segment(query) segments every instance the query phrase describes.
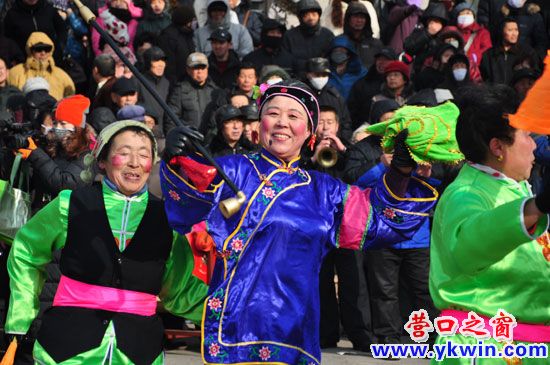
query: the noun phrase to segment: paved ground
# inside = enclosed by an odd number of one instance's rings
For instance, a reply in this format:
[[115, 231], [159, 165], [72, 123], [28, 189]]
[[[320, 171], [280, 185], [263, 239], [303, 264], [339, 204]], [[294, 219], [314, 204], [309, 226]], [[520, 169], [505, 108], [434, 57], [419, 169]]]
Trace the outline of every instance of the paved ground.
[[[325, 365], [429, 365], [429, 361], [425, 360], [411, 359], [404, 359], [397, 361], [386, 361], [372, 358], [352, 350], [351, 342], [346, 341], [339, 341], [339, 348], [323, 350], [322, 364]], [[167, 365], [202, 365], [200, 353], [189, 351], [183, 347], [176, 350], [167, 351]]]

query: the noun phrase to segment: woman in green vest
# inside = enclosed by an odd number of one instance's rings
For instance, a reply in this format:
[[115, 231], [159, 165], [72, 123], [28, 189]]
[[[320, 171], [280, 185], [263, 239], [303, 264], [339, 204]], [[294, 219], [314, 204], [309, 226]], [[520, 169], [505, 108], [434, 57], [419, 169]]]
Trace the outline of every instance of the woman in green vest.
[[202, 303], [208, 287], [192, 275], [194, 263], [191, 249], [185, 238], [169, 229], [163, 203], [148, 193], [146, 182], [157, 154], [157, 147], [153, 134], [143, 123], [135, 121], [120, 121], [105, 127], [99, 136], [93, 153], [104, 176], [103, 183], [71, 191], [65, 190], [35, 215], [16, 235], [8, 260], [11, 294], [5, 331], [24, 343], [25, 335], [38, 312], [38, 297], [44, 281], [44, 267], [51, 259], [53, 250], [62, 249], [60, 264], [61, 277], [52, 307], [45, 312], [33, 351], [34, 360], [40, 364], [163, 364], [163, 325], [156, 312], [159, 297], [166, 310], [194, 321], [201, 321]]

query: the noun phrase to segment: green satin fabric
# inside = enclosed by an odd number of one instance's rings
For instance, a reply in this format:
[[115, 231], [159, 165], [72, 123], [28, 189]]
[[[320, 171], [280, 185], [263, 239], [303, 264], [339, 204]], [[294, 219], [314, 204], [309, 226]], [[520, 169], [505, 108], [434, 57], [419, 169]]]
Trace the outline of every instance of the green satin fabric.
[[533, 237], [529, 236], [522, 223], [522, 206], [531, 195], [527, 182], [517, 183], [497, 179], [468, 165], [464, 165], [455, 181], [447, 188], [438, 205], [435, 213], [431, 239], [430, 292], [436, 306], [440, 309], [472, 310], [479, 314], [491, 317], [501, 308], [514, 315], [518, 321], [527, 323], [550, 324], [550, 304], [547, 293], [550, 289], [550, 263], [542, 256], [542, 248], [534, 238], [540, 236], [548, 227], [548, 216], [543, 216], [538, 222]]
[[[102, 365], [100, 364], [121, 365], [129, 365], [134, 363], [116, 347], [116, 338], [113, 323], [111, 322], [108, 327], [100, 345], [97, 348], [87, 351], [60, 363], [56, 363], [48, 354], [38, 342], [36, 342], [33, 351], [33, 356], [37, 364], [44, 365], [52, 365], [56, 364], [61, 365], [72, 365], [93, 364]], [[160, 354], [152, 363], [151, 365], [159, 365], [164, 364], [164, 354]]]
[[[25, 334], [38, 313], [39, 305], [38, 297], [44, 282], [44, 267], [52, 258], [52, 251], [62, 248], [65, 243], [67, 230], [69, 205], [71, 191], [63, 191], [41, 210], [19, 231], [14, 240], [8, 260], [8, 270], [10, 277], [11, 298], [6, 325], [6, 333]], [[160, 297], [166, 309], [174, 314], [185, 317], [197, 323], [201, 322], [203, 301], [208, 289], [207, 285], [192, 275], [194, 264], [192, 251], [185, 237], [174, 232], [174, 239], [171, 252], [167, 262]], [[104, 201], [109, 222], [115, 237], [124, 237], [125, 242], [133, 236], [144, 214], [147, 205], [148, 195], [147, 191], [129, 201], [125, 197], [103, 184]]]

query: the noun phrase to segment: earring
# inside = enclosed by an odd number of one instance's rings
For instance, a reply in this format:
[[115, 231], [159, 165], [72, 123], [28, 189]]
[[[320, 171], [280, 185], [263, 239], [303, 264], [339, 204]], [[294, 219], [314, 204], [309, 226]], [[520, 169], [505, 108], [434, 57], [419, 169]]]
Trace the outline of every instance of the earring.
[[497, 157], [497, 161], [502, 162], [503, 161], [503, 157], [504, 156], [500, 155]]

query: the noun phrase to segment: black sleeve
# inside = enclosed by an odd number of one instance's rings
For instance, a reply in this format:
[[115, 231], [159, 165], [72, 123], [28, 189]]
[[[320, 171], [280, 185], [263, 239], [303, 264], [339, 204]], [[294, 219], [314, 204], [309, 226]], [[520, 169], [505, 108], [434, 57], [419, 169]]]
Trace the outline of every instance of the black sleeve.
[[61, 191], [66, 189], [73, 190], [79, 187], [87, 185], [81, 178], [81, 172], [86, 169], [82, 158], [79, 158], [72, 161], [62, 169], [42, 148], [38, 148], [32, 152], [28, 159], [33, 169], [33, 176], [37, 177], [41, 181], [42, 187], [52, 195], [57, 195]]
[[491, 0], [480, 0], [479, 3], [478, 7], [477, 20], [479, 24], [484, 25], [488, 28], [489, 28], [490, 6], [490, 4], [489, 4]]
[[[176, 86], [172, 91], [167, 100], [168, 106], [173, 110], [177, 117], [181, 119], [182, 117], [181, 92], [182, 93], [181, 87]], [[170, 130], [176, 126], [175, 122], [168, 116], [168, 113], [165, 113], [164, 121], [163, 126], [163, 132], [165, 136], [167, 135]]]
[[404, 48], [407, 53], [411, 55], [418, 55], [427, 48], [431, 40], [431, 38], [425, 29], [416, 29], [410, 36], [405, 39], [404, 44]]
[[367, 139], [367, 137], [349, 148], [346, 152], [346, 161], [344, 175], [343, 179], [346, 183], [351, 184], [355, 183], [364, 173], [379, 163], [380, 161], [381, 150], [378, 152], [374, 150]]

